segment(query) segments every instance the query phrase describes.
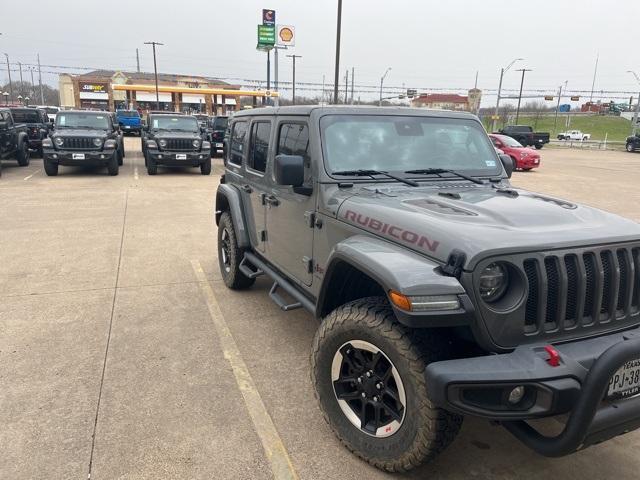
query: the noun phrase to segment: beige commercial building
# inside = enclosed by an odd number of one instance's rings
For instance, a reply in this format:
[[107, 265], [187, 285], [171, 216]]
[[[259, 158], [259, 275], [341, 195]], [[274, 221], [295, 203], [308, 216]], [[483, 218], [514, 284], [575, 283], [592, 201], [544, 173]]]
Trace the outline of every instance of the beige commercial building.
[[469, 90], [467, 96], [457, 94], [441, 93], [430, 93], [420, 94], [411, 101], [411, 106], [435, 109], [456, 110], [475, 112], [479, 110], [482, 94], [482, 90], [474, 88]]
[[216, 115], [225, 114], [240, 108], [240, 98], [244, 96], [252, 96], [254, 105], [259, 98], [277, 96], [277, 93], [261, 91], [241, 91], [237, 85], [232, 85], [224, 81], [209, 79], [204, 77], [168, 74], [158, 74], [159, 91], [157, 95], [155, 89], [155, 77], [153, 73], [98, 70], [80, 75], [61, 74], [59, 79], [60, 103], [61, 107], [104, 110], [127, 109], [157, 110], [157, 101], [161, 110], [191, 113], [199, 112]]

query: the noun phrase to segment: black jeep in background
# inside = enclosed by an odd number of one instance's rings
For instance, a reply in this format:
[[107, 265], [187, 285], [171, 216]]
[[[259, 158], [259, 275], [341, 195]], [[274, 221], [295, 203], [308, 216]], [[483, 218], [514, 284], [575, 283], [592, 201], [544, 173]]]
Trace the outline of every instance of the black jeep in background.
[[215, 154], [223, 154], [224, 150], [224, 143], [225, 133], [227, 129], [229, 118], [228, 116], [217, 116], [212, 118], [210, 122], [211, 137], [212, 149], [212, 156]]
[[629, 153], [630, 152], [640, 151], [640, 133], [638, 133], [638, 134], [630, 136], [626, 139], [626, 149]]
[[113, 176], [118, 175], [120, 165], [122, 161], [121, 154], [118, 146], [119, 134], [112, 122], [110, 114], [106, 112], [78, 111], [64, 111], [57, 114], [54, 133], [47, 139], [43, 140], [43, 154], [45, 172], [49, 176], [57, 176], [59, 165], [72, 166], [106, 166], [109, 174]]
[[[28, 141], [29, 142], [26, 125], [17, 123], [14, 119], [10, 109], [0, 109], [0, 160], [9, 159], [13, 159], [17, 160], [19, 166], [28, 166], [30, 161]], [[1, 161], [0, 163], [0, 172], [1, 170]]]
[[202, 175], [209, 175], [211, 171], [211, 144], [203, 138], [204, 134], [196, 118], [192, 116], [177, 114], [162, 114], [150, 113], [148, 117], [142, 134], [142, 149], [148, 174], [153, 175], [157, 174], [158, 165], [177, 167], [200, 167]]
[[550, 142], [550, 134], [545, 132], [534, 132], [532, 126], [518, 125], [507, 125], [497, 133], [499, 133], [513, 138], [524, 146], [532, 146], [540, 150], [546, 144]]
[[52, 127], [45, 110], [40, 108], [28, 107], [12, 107], [10, 110], [15, 122], [19, 124], [25, 124], [28, 137], [28, 145], [30, 149], [35, 150], [42, 157], [42, 142], [48, 135]]

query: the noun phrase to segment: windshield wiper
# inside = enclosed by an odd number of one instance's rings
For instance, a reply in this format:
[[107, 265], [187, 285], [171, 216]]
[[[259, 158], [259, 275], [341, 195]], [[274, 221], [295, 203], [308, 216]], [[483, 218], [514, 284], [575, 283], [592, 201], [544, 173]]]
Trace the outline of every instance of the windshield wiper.
[[423, 174], [427, 175], [436, 174], [449, 173], [457, 176], [464, 179], [480, 185], [484, 185], [484, 182], [481, 180], [467, 175], [454, 170], [449, 169], [435, 168], [429, 168], [427, 169], [419, 169], [406, 171], [403, 173], [410, 174]]
[[387, 177], [401, 182], [411, 186], [416, 187], [420, 186], [418, 182], [393, 175], [388, 173], [389, 172], [375, 170], [365, 169], [359, 169], [357, 170], [346, 170], [342, 171], [332, 172], [332, 175], [349, 176], [368, 176], [375, 179], [374, 175], [382, 175]]

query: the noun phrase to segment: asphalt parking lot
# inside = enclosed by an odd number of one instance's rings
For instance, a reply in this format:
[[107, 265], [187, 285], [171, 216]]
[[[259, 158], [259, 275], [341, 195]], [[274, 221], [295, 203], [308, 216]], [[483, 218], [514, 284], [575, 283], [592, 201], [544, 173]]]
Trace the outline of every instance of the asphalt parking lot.
[[[284, 314], [268, 298], [269, 283], [264, 280], [245, 293], [227, 291], [218, 274], [213, 203], [222, 163], [216, 158], [212, 176], [201, 176], [198, 169], [162, 170], [154, 178], [146, 175], [137, 137], [126, 138], [127, 157], [118, 177], [108, 177], [106, 171], [61, 167], [59, 177], [45, 177], [40, 158], [24, 169], [5, 161], [0, 184], [0, 452], [0, 478], [17, 479], [98, 479], [255, 479], [270, 478], [335, 479], [392, 478], [353, 457], [333, 436], [316, 405], [309, 377], [309, 352], [317, 321], [302, 310]], [[561, 459], [547, 459], [533, 454], [501, 429], [477, 420], [468, 420], [454, 444], [432, 464], [399, 478], [423, 479], [535, 479], [549, 477], [568, 479], [637, 479], [640, 466], [640, 431]], [[612, 152], [543, 149], [541, 170], [514, 174], [515, 185], [582, 202], [640, 221], [640, 155]], [[285, 458], [289, 463], [279, 466], [273, 458]]]

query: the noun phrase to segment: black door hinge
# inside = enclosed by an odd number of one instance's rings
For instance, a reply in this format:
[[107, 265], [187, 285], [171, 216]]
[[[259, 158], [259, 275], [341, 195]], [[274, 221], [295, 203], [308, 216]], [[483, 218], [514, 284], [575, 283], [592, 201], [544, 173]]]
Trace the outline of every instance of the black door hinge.
[[303, 260], [303, 263], [305, 263], [307, 269], [307, 273], [313, 273], [313, 259], [309, 257], [305, 256], [304, 256], [302, 260]]
[[309, 228], [313, 228], [315, 224], [315, 213], [311, 211], [306, 211], [304, 214], [305, 220]]
[[261, 230], [260, 233], [260, 239], [263, 243], [264, 242], [267, 240], [267, 231], [265, 230]]

